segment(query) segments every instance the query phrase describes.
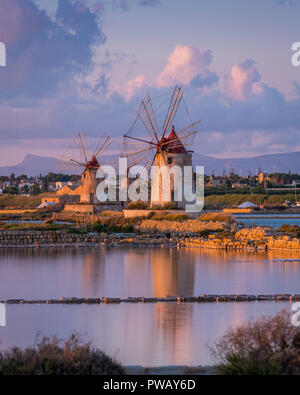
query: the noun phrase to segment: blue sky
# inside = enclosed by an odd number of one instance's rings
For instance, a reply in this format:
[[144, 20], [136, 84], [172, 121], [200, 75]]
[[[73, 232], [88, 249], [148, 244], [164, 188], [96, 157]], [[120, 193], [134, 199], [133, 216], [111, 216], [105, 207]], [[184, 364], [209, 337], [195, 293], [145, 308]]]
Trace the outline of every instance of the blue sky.
[[293, 67], [291, 61], [291, 44], [300, 40], [299, 16], [300, 12], [300, 0], [56, 0], [0, 0], [0, 41], [5, 43], [7, 48], [7, 68], [0, 68], [0, 139], [0, 165], [19, 163], [26, 153], [57, 157], [76, 133], [82, 130], [93, 137], [105, 132], [113, 137], [112, 151], [118, 152], [120, 136], [130, 127], [138, 102], [148, 90], [154, 97], [166, 93], [176, 83], [183, 86], [187, 103], [193, 119], [203, 121], [193, 148], [200, 153], [220, 157], [247, 156], [300, 150], [300, 67]]

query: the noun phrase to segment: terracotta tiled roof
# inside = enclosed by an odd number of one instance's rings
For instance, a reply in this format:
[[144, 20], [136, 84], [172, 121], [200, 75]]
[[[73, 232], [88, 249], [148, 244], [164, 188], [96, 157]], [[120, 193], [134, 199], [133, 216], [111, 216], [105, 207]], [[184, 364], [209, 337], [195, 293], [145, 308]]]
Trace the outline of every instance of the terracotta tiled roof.
[[173, 126], [170, 134], [166, 140], [171, 142], [168, 145], [167, 143], [167, 148], [170, 153], [187, 153], [187, 152], [184, 146], [178, 137], [178, 136], [175, 131], [174, 126]]
[[86, 166], [86, 168], [99, 168], [100, 166], [98, 162], [98, 161], [95, 156], [93, 156]]

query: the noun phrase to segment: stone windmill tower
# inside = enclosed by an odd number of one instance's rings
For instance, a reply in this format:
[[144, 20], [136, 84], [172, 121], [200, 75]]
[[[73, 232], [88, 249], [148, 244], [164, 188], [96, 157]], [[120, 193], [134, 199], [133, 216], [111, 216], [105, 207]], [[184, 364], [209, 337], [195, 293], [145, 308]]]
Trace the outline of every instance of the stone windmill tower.
[[63, 166], [63, 171], [64, 173], [67, 166], [68, 173], [75, 173], [73, 181], [77, 184], [81, 184], [74, 190], [70, 190], [70, 193], [80, 195], [80, 203], [93, 204], [98, 203], [96, 196], [96, 192], [98, 181], [96, 177], [97, 171], [100, 167], [99, 163], [101, 155], [103, 154], [105, 150], [110, 144], [110, 137], [102, 136], [94, 149], [92, 155], [88, 152], [86, 137], [84, 133], [79, 133], [74, 139], [75, 144], [70, 147], [62, 158], [58, 163], [60, 167]]
[[91, 160], [87, 163], [83, 172], [81, 176], [81, 185], [80, 202], [82, 203], [86, 203], [93, 204], [97, 203], [96, 196], [96, 185], [97, 187], [96, 173], [100, 166], [95, 156], [92, 156]]
[[[195, 122], [184, 128], [176, 131], [173, 122], [183, 98], [183, 91], [181, 87], [176, 86], [173, 91], [167, 113], [164, 118], [163, 127], [159, 129], [155, 114], [149, 94], [143, 100], [137, 113], [137, 118], [128, 133], [124, 137], [124, 148], [122, 156], [134, 160], [134, 164], [141, 163], [147, 163], [150, 171], [153, 166], [159, 170], [152, 174], [152, 180], [151, 207], [163, 206], [168, 203], [171, 203], [179, 208], [184, 208], [186, 203], [184, 199], [178, 201], [175, 197], [178, 187], [174, 181], [174, 174], [172, 174], [175, 168], [180, 168], [183, 182], [184, 167], [188, 166], [192, 166], [192, 152], [187, 150], [186, 147], [192, 144], [195, 135], [197, 131], [200, 121]], [[137, 136], [138, 122], [142, 123], [151, 138], [147, 138]], [[170, 187], [165, 189], [163, 169], [165, 172], [166, 168], [170, 182]], [[139, 148], [136, 144], [140, 144]], [[183, 191], [183, 184], [181, 188]]]
[[[181, 169], [181, 174], [184, 175], [184, 167], [188, 166], [192, 167], [192, 153], [186, 149], [175, 131], [174, 124], [170, 134], [167, 138], [164, 138], [165, 148], [156, 153], [154, 162], [154, 166], [160, 168], [167, 167], [170, 179], [170, 189], [165, 194], [163, 190], [164, 186], [163, 175], [161, 172], [154, 172], [152, 184], [158, 188], [158, 192], [156, 195], [152, 194], [151, 203], [151, 207], [162, 207], [168, 203], [172, 203], [175, 204], [175, 192], [176, 186], [174, 182], [174, 176], [172, 173], [172, 168], [176, 166]], [[185, 206], [186, 202], [183, 197], [182, 200], [176, 202], [176, 206], [182, 210]]]

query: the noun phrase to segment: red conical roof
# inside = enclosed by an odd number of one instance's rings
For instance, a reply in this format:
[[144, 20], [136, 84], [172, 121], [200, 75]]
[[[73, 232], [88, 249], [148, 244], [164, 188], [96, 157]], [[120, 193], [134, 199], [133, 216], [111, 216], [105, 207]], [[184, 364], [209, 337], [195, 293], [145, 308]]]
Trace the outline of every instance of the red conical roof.
[[94, 155], [88, 163], [87, 163], [86, 167], [87, 169], [90, 168], [99, 168], [100, 166], [98, 162], [98, 161]]
[[171, 141], [169, 142], [171, 143], [167, 144], [167, 148], [170, 153], [187, 153], [186, 149], [185, 148], [175, 131], [174, 126], [172, 126], [172, 130], [166, 141]]

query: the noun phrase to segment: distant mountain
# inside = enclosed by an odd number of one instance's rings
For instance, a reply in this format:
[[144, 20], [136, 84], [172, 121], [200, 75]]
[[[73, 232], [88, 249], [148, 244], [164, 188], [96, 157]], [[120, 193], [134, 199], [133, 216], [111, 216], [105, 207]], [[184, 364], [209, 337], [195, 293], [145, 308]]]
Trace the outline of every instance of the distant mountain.
[[31, 176], [37, 176], [41, 174], [44, 175], [50, 172], [57, 172], [57, 159], [49, 157], [43, 157], [29, 154], [25, 156], [22, 162], [14, 166], [0, 167], [0, 176], [8, 176], [13, 173], [17, 176], [24, 174]]
[[291, 153], [276, 154], [264, 155], [248, 158], [219, 159], [194, 153], [193, 156], [193, 165], [203, 165], [205, 168], [205, 174], [209, 175], [214, 171], [215, 175], [220, 175], [225, 169], [228, 175], [231, 168], [234, 169], [235, 173], [243, 176], [247, 175], [250, 171], [253, 175], [257, 173], [259, 168], [261, 168], [263, 172], [271, 173], [280, 172], [288, 173], [290, 171], [293, 173], [300, 173], [300, 152], [295, 152]]
[[[205, 166], [205, 174], [209, 175], [214, 171], [215, 175], [223, 174], [222, 173], [225, 168], [227, 175], [232, 167], [236, 174], [244, 176], [250, 172], [255, 175], [260, 167], [266, 173], [281, 172], [285, 172], [300, 173], [300, 152], [291, 153], [264, 155], [248, 158], [219, 159], [212, 157], [203, 155], [196, 153], [193, 154], [193, 165]], [[36, 176], [40, 174], [44, 175], [50, 172], [58, 172], [57, 163], [57, 159], [49, 157], [44, 157], [28, 154], [20, 164], [13, 166], [0, 167], [0, 176], [9, 176], [12, 172], [17, 176], [24, 174], [31, 176]], [[106, 157], [108, 163], [113, 163], [119, 157], [116, 155], [107, 155], [102, 158], [105, 163], [105, 157]]]

